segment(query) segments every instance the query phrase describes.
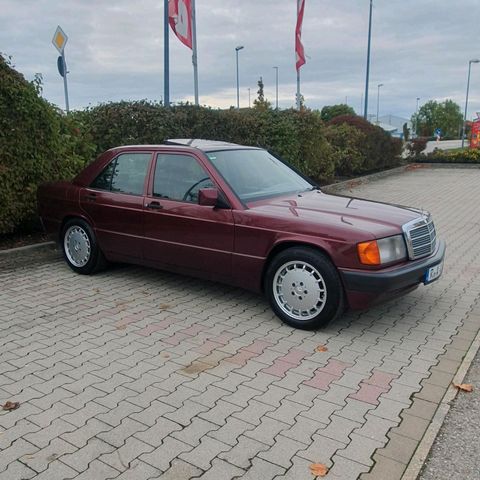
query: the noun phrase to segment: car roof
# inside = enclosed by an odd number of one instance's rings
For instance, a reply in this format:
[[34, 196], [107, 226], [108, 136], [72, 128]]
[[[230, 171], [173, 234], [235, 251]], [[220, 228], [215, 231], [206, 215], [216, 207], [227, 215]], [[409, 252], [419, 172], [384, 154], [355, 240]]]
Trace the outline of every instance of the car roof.
[[194, 148], [206, 152], [224, 150], [253, 149], [259, 149], [259, 147], [246, 146], [228, 142], [205, 139], [198, 139], [181, 138], [177, 139], [168, 139], [163, 144], [145, 145], [126, 145], [119, 147], [112, 148], [111, 150], [130, 148], [134, 149], [149, 148], [158, 149], [167, 146], [178, 146]]

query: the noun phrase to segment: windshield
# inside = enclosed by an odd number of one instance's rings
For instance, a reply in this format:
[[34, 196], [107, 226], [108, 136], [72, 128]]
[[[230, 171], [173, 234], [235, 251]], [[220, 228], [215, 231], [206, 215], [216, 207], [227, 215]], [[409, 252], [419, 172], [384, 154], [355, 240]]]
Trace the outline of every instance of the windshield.
[[273, 196], [304, 191], [312, 189], [312, 185], [285, 164], [264, 150], [244, 149], [246, 150], [232, 150], [209, 152], [205, 153], [242, 201], [250, 201]]

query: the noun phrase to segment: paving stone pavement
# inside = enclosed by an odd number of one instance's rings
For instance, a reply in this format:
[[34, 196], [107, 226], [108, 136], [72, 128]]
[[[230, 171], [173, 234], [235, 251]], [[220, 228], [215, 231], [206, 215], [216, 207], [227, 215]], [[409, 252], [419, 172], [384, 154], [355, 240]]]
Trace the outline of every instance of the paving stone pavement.
[[[480, 327], [480, 189], [480, 170], [423, 168], [359, 185], [344, 194], [421, 207], [432, 211], [439, 235], [447, 240], [448, 246], [444, 275], [441, 280], [397, 300], [362, 312], [351, 312], [324, 329], [314, 332], [298, 331], [280, 323], [262, 297], [230, 287], [133, 266], [118, 266], [91, 277], [75, 275], [55, 251], [31, 251], [14, 257], [0, 256], [0, 402], [20, 401], [20, 409], [0, 413], [0, 480], [34, 479], [234, 479], [310, 479], [309, 463], [325, 463], [330, 469], [327, 478], [344, 480], [400, 477], [463, 356]], [[320, 344], [328, 347], [326, 352], [315, 351]]]

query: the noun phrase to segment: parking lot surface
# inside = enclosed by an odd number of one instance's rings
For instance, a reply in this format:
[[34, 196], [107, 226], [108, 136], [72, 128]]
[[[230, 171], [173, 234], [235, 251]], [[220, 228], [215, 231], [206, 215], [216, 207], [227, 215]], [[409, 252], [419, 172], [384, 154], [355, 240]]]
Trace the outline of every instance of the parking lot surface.
[[310, 464], [323, 463], [330, 469], [326, 479], [399, 479], [480, 325], [480, 214], [480, 169], [448, 169], [420, 168], [346, 189], [344, 194], [421, 207], [432, 212], [439, 236], [447, 240], [447, 256], [442, 279], [407, 296], [363, 312], [350, 312], [328, 327], [315, 332], [296, 330], [281, 324], [262, 297], [230, 287], [133, 266], [118, 266], [91, 277], [75, 275], [67, 266], [56, 249], [0, 256], [0, 402], [20, 401], [19, 409], [0, 412], [0, 480], [31, 479], [208, 479], [311, 479]]

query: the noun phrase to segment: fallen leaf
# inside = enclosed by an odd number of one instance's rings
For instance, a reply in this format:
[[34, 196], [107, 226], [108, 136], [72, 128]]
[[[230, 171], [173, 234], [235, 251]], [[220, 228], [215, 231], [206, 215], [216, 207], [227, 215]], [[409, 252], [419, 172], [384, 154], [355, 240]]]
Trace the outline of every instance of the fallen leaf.
[[328, 351], [328, 348], [324, 345], [319, 345], [316, 349], [317, 352], [324, 352]]
[[127, 326], [126, 324], [119, 324], [121, 325], [117, 325], [114, 327], [118, 330], [124, 330], [128, 327]]
[[323, 464], [315, 463], [310, 465], [310, 470], [312, 474], [312, 475], [316, 476], [323, 477], [328, 473], [328, 468]]
[[20, 403], [18, 402], [7, 401], [2, 407], [2, 409], [8, 411], [15, 410], [20, 407]]
[[162, 309], [167, 309], [171, 307], [171, 305], [167, 304], [163, 304], [159, 305], [159, 308]]
[[453, 383], [453, 386], [459, 390], [467, 392], [472, 392], [473, 390], [473, 386], [470, 384], [459, 384]]

